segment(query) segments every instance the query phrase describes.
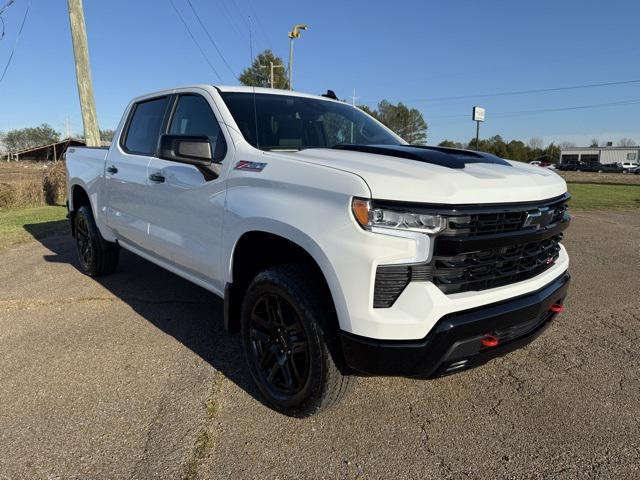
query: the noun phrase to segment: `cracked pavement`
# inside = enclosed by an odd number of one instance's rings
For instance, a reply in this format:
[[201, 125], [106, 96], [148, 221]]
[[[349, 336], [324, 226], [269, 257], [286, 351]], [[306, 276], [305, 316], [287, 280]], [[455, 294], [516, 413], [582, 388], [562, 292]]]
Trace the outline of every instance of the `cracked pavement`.
[[[215, 296], [124, 251], [117, 274], [96, 281], [77, 272], [72, 240], [57, 236], [0, 253], [0, 479], [113, 478], [181, 478], [189, 465], [192, 478], [640, 478], [640, 294], [640, 217], [639, 213], [577, 212], [565, 242], [570, 252], [573, 280], [564, 314], [532, 345], [473, 370], [433, 381], [392, 378], [363, 378], [342, 405], [326, 414], [303, 420], [284, 417], [263, 406], [245, 368], [237, 335], [229, 336], [222, 331], [222, 302]], [[205, 430], [211, 448], [195, 450], [196, 438]]]

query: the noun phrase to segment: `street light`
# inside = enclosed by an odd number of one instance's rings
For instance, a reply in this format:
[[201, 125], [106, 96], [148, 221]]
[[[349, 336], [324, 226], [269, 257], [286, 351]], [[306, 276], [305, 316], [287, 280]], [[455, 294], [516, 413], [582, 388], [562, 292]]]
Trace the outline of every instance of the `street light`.
[[293, 65], [293, 40], [300, 37], [300, 30], [307, 30], [308, 28], [307, 24], [296, 24], [293, 28], [291, 32], [287, 33], [290, 40], [289, 59], [288, 74], [289, 86], [289, 90], [293, 89], [292, 81], [293, 77], [292, 73]]

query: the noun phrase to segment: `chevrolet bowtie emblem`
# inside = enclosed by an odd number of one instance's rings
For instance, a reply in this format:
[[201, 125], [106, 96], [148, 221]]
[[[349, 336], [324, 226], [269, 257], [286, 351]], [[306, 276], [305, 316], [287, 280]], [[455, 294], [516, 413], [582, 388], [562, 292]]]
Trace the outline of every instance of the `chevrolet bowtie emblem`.
[[533, 228], [537, 230], [547, 227], [551, 222], [553, 218], [555, 211], [545, 207], [532, 212], [527, 212], [527, 214], [523, 224], [523, 228]]

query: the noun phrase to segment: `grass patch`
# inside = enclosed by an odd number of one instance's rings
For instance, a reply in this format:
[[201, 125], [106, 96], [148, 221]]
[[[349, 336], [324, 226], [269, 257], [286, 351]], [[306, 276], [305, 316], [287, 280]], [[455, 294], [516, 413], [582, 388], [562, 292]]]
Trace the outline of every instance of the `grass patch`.
[[0, 209], [0, 250], [14, 246], [34, 238], [39, 239], [49, 236], [68, 233], [68, 223], [66, 219], [66, 208], [61, 206], [45, 206], [41, 207], [37, 207], [14, 209]]
[[205, 403], [205, 408], [209, 419], [214, 419], [216, 418], [219, 411], [219, 405], [215, 398], [214, 399], [213, 397], [208, 399]]
[[573, 195], [570, 204], [570, 208], [580, 210], [629, 210], [640, 209], [640, 185], [599, 184], [595, 183], [573, 183], [568, 183], [569, 192]]
[[212, 434], [207, 429], [203, 429], [198, 434], [195, 441], [193, 454], [186, 466], [185, 472], [183, 476], [183, 480], [193, 480], [197, 476], [199, 464], [214, 447], [214, 442]]

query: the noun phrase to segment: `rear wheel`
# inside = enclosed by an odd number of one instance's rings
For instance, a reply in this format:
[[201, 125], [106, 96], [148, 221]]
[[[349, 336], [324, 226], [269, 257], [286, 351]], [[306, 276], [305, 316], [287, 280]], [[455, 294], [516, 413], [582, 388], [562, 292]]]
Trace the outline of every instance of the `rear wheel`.
[[279, 411], [288, 415], [302, 417], [311, 415], [335, 405], [346, 395], [355, 378], [343, 375], [336, 362], [340, 357], [335, 330], [332, 326], [331, 315], [335, 314], [327, 308], [321, 288], [309, 278], [308, 269], [295, 265], [277, 267], [260, 273], [248, 288], [243, 304], [241, 319], [242, 342], [251, 375], [267, 402]]
[[86, 205], [82, 205], [75, 214], [74, 223], [74, 227], [78, 257], [81, 271], [86, 274], [93, 277], [112, 273], [116, 269], [119, 258], [119, 248], [117, 244], [104, 240], [97, 227], [90, 207]]

